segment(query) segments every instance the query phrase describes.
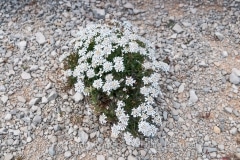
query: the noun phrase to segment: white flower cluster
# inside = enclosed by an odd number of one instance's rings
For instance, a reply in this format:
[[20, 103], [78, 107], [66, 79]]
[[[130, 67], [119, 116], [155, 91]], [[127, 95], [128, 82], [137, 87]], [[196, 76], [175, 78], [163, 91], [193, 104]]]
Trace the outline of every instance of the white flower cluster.
[[[117, 137], [120, 132], [125, 130], [128, 125], [130, 116], [135, 117], [140, 117], [140, 120], [138, 124], [138, 131], [142, 133], [145, 136], [155, 136], [157, 129], [151, 122], [157, 125], [161, 125], [161, 117], [156, 112], [153, 106], [154, 102], [154, 98], [158, 97], [161, 92], [159, 84], [160, 77], [159, 70], [168, 71], [170, 67], [165, 63], [157, 61], [155, 57], [155, 53], [153, 45], [146, 39], [136, 34], [136, 29], [131, 26], [130, 23], [121, 23], [113, 21], [111, 26], [103, 24], [91, 24], [79, 31], [75, 40], [75, 48], [79, 57], [77, 65], [74, 70], [69, 70], [65, 71], [65, 76], [72, 76], [77, 78], [77, 83], [75, 83], [75, 91], [83, 94], [88, 95], [87, 91], [86, 91], [84, 82], [87, 78], [92, 80], [92, 87], [109, 95], [114, 91], [123, 86], [133, 87], [137, 83], [133, 76], [122, 77], [120, 80], [113, 76], [112, 72], [120, 73], [120, 74], [124, 73], [126, 66], [124, 66], [124, 55], [138, 53], [148, 59], [141, 65], [146, 69], [150, 69], [154, 72], [150, 76], [142, 78], [143, 85], [140, 89], [140, 93], [145, 96], [145, 101], [138, 106], [133, 106], [132, 109], [131, 115], [128, 115], [124, 109], [125, 103], [119, 100], [117, 103], [117, 108], [115, 112], [119, 122], [112, 126], [112, 136]], [[140, 142], [139, 138], [134, 138], [129, 132], [125, 132], [124, 137], [127, 144], [134, 146], [139, 146]], [[100, 124], [105, 124], [107, 116], [103, 113], [99, 118]], [[121, 50], [116, 57], [111, 57], [112, 53], [120, 48]], [[69, 55], [65, 54], [58, 59], [61, 61]]]

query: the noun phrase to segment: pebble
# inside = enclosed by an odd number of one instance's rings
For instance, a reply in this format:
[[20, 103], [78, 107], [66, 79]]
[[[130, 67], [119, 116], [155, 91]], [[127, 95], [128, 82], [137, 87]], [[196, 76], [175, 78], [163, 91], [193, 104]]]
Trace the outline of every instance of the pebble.
[[189, 93], [190, 96], [189, 101], [191, 103], [196, 103], [198, 100], [198, 98], [195, 92], [195, 90], [190, 90]]
[[70, 158], [72, 155], [71, 151], [66, 151], [64, 154], [65, 159], [66, 158]]
[[221, 132], [220, 128], [216, 126], [214, 126], [214, 132], [218, 134]]
[[38, 32], [34, 35], [36, 36], [36, 40], [40, 45], [45, 43], [46, 41], [45, 36], [40, 32]]
[[79, 136], [82, 143], [86, 143], [88, 141], [89, 135], [85, 132], [81, 130], [78, 132], [78, 136]]
[[22, 72], [21, 77], [22, 79], [26, 80], [31, 79], [31, 75], [30, 74], [26, 72]]
[[105, 160], [105, 156], [101, 155], [97, 155], [97, 160]]
[[231, 83], [236, 85], [240, 83], [240, 79], [236, 74], [232, 73], [231, 72], [229, 79]]
[[25, 98], [21, 96], [17, 96], [18, 101], [24, 103], [26, 102], [26, 99]]
[[4, 119], [7, 121], [11, 120], [12, 119], [12, 115], [9, 113], [7, 113]]
[[41, 101], [41, 98], [34, 98], [30, 100], [29, 105], [30, 106], [31, 106], [35, 105]]
[[218, 148], [219, 150], [223, 151], [224, 149], [224, 145], [220, 144], [219, 143]]
[[137, 158], [132, 155], [129, 155], [127, 159], [128, 160], [137, 160]]
[[75, 103], [79, 103], [82, 99], [83, 101], [83, 95], [80, 93], [76, 92], [73, 97], [73, 101], [74, 99]]
[[228, 52], [227, 51], [223, 51], [222, 53], [222, 57], [226, 58], [228, 56]]
[[124, 4], [124, 8], [130, 9], [134, 9], [133, 3], [132, 5], [131, 3], [127, 2], [128, 3]]
[[1, 98], [1, 101], [4, 103], [2, 104], [6, 104], [8, 100], [8, 96], [3, 95]]
[[12, 160], [13, 159], [13, 155], [11, 154], [7, 154], [4, 156], [4, 160]]
[[33, 122], [34, 124], [38, 124], [42, 122], [42, 117], [38, 115], [36, 115], [35, 117], [34, 115]]
[[51, 101], [56, 99], [58, 95], [56, 91], [52, 91], [47, 98], [48, 101]]
[[105, 18], [105, 14], [106, 14], [104, 9], [96, 8], [94, 8], [93, 11], [94, 15], [96, 19], [104, 19]]
[[233, 111], [234, 110], [230, 107], [226, 107], [225, 106], [224, 111], [231, 114]]
[[51, 156], [55, 156], [56, 152], [55, 150], [55, 146], [53, 144], [50, 148], [49, 146], [48, 152]]
[[223, 34], [222, 34], [219, 32], [215, 32], [215, 35], [221, 42], [224, 38]]
[[179, 86], [178, 93], [182, 93], [184, 90], [185, 83], [183, 83]]
[[179, 24], [175, 24], [173, 28], [172, 27], [173, 31], [174, 31], [179, 34], [183, 32], [184, 31], [180, 25]]
[[25, 50], [27, 43], [26, 41], [23, 41], [19, 42], [16, 44], [20, 50], [21, 53]]
[[237, 134], [237, 129], [238, 128], [235, 127], [231, 128], [230, 133], [230, 134], [234, 135]]

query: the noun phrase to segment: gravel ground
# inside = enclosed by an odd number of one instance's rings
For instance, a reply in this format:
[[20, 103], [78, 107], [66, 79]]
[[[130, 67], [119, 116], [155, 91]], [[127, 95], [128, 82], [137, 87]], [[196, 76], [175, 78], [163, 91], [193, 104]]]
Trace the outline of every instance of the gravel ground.
[[[41, 159], [54, 160], [68, 159], [75, 160], [81, 159], [114, 160], [173, 160], [177, 159], [182, 160], [221, 160], [240, 159], [240, 92], [238, 91], [240, 82], [240, 0], [211, 0], [193, 1], [135, 0], [91, 0], [73, 1], [61, 0], [53, 1], [1, 0], [0, 5], [0, 116], [0, 160], [23, 159], [36, 160]], [[128, 20], [141, 29], [139, 34], [149, 39], [154, 43], [160, 60], [167, 60], [171, 67], [170, 72], [163, 76], [161, 83], [164, 93], [164, 98], [159, 97], [159, 106], [163, 119], [163, 123], [156, 137], [141, 139], [141, 146], [137, 148], [127, 146], [122, 138], [114, 139], [110, 137], [110, 125], [100, 126], [97, 117], [93, 115], [91, 107], [77, 97], [73, 90], [65, 90], [62, 82], [63, 72], [63, 65], [57, 60], [63, 52], [71, 52], [72, 48], [69, 42], [74, 37], [77, 30], [91, 21], [97, 21], [101, 19], [107, 21], [112, 18], [122, 21]]]

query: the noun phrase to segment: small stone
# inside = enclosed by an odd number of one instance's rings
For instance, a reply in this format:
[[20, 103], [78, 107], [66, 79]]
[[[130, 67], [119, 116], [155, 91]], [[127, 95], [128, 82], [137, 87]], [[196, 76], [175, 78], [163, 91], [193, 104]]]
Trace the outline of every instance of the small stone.
[[233, 68], [232, 70], [232, 74], [233, 72], [236, 76], [240, 77], [240, 70], [236, 69], [238, 68]]
[[31, 75], [30, 74], [26, 72], [22, 72], [21, 77], [21, 78], [25, 80], [30, 79], [31, 79]]
[[213, 152], [217, 152], [217, 149], [212, 147], [204, 147], [203, 149], [203, 153], [205, 153], [209, 152], [209, 153]]
[[228, 55], [227, 51], [223, 51], [222, 53], [222, 57], [226, 58]]
[[146, 151], [144, 150], [140, 150], [140, 153], [141, 157], [145, 157], [146, 155]]
[[12, 160], [13, 159], [13, 155], [11, 154], [7, 154], [4, 156], [4, 160]]
[[67, 151], [64, 153], [64, 157], [67, 158], [71, 157], [72, 155], [73, 154], [69, 151]]
[[7, 121], [11, 120], [12, 119], [12, 115], [9, 113], [7, 113], [4, 119]]
[[125, 160], [125, 158], [121, 157], [119, 157], [118, 160]]
[[46, 41], [45, 37], [41, 32], [37, 32], [35, 35], [36, 37], [36, 41], [40, 44], [44, 44]]
[[80, 93], [76, 92], [73, 97], [73, 98], [75, 102], [75, 103], [79, 103], [79, 101], [83, 100], [83, 95]]
[[166, 120], [167, 120], [167, 111], [163, 111], [163, 119]]
[[214, 132], [218, 134], [221, 132], [220, 128], [216, 126], [214, 126]]
[[130, 9], [134, 9], [134, 8], [133, 4], [129, 3], [128, 1], [124, 6], [124, 8]]
[[32, 138], [31, 137], [27, 137], [27, 141], [29, 144], [32, 140]]
[[173, 28], [172, 27], [173, 31], [174, 31], [179, 34], [180, 33], [184, 32], [183, 31], [182, 27], [178, 24], [175, 24]]
[[102, 155], [97, 155], [97, 160], [105, 160], [105, 157]]
[[218, 148], [219, 150], [223, 151], [224, 149], [224, 145], [220, 144], [219, 143]]
[[34, 115], [33, 122], [34, 124], [38, 124], [42, 122], [42, 117], [38, 115], [36, 115], [35, 117]]
[[6, 87], [4, 85], [0, 85], [0, 92], [6, 92]]
[[47, 101], [51, 101], [56, 99], [58, 95], [56, 91], [52, 91], [49, 95], [47, 99], [49, 100]]
[[234, 127], [230, 130], [230, 134], [234, 135], [237, 134], [237, 129], [238, 128]]
[[104, 19], [105, 18], [105, 14], [106, 14], [104, 9], [95, 8], [93, 9], [94, 17], [97, 19]]
[[23, 41], [19, 42], [16, 44], [20, 50], [21, 53], [25, 50], [27, 43], [26, 41]]
[[82, 143], [86, 143], [88, 140], [88, 136], [89, 138], [88, 134], [81, 130], [78, 132], [78, 136], [80, 137]]
[[190, 96], [189, 101], [191, 103], [196, 103], [198, 100], [198, 98], [195, 92], [195, 90], [190, 90], [189, 92]]
[[154, 154], [158, 153], [157, 152], [155, 148], [150, 148], [150, 151]]
[[1, 100], [3, 103], [4, 105], [8, 100], [8, 96], [3, 95], [1, 98]]
[[51, 156], [54, 156], [56, 154], [54, 145], [50, 146], [52, 147], [49, 147], [48, 152]]
[[224, 37], [221, 33], [217, 32], [215, 32], [215, 36], [221, 41], [225, 38]]
[[135, 156], [129, 155], [127, 160], [137, 160], [137, 158], [133, 157]]
[[162, 136], [161, 138], [160, 136], [160, 142], [163, 148], [164, 146], [165, 148], [166, 144], [165, 141]]
[[40, 102], [41, 100], [41, 98], [34, 98], [30, 100], [29, 105], [30, 106], [32, 106]]
[[225, 106], [224, 111], [231, 114], [233, 111], [234, 110], [230, 107], [226, 107]]
[[48, 99], [44, 96], [43, 98], [42, 96], [42, 101], [40, 102], [44, 104], [48, 103]]
[[197, 152], [201, 154], [202, 152], [202, 146], [200, 144], [196, 144], [196, 148]]
[[178, 111], [179, 110], [172, 109], [171, 113], [172, 113], [173, 116], [177, 116], [179, 114]]
[[240, 79], [236, 74], [232, 73], [231, 72], [229, 79], [231, 83], [236, 85], [240, 83]]
[[183, 83], [179, 86], [178, 93], [182, 93], [184, 90], [185, 83]]
[[21, 96], [17, 96], [18, 101], [24, 103], [26, 102], [26, 99], [25, 98]]
[[205, 142], [209, 141], [209, 136], [207, 135], [205, 135], [204, 140]]
[[31, 65], [30, 67], [30, 71], [34, 71], [38, 70], [39, 66], [38, 68], [38, 65]]

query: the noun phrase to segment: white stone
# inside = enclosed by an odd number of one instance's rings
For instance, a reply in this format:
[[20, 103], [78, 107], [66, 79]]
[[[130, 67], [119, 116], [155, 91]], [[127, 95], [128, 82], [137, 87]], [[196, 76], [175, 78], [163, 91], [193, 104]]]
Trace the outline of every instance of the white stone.
[[11, 154], [7, 154], [4, 156], [4, 160], [12, 160], [13, 159], [13, 155]]
[[86, 143], [88, 140], [89, 135], [83, 131], [79, 131], [78, 135], [79, 135], [80, 138], [82, 143]]
[[26, 72], [22, 72], [21, 77], [22, 79], [26, 80], [31, 78], [31, 75], [30, 74]]
[[178, 93], [182, 93], [184, 91], [185, 83], [183, 83], [179, 86], [178, 91]]
[[16, 44], [20, 50], [20, 52], [23, 52], [25, 50], [27, 43], [26, 41], [22, 41], [20, 42], [19, 42]]
[[128, 1], [124, 6], [124, 8], [130, 9], [134, 9], [134, 8], [133, 4], [129, 3]]
[[7, 121], [11, 120], [12, 119], [12, 115], [9, 113], [7, 113], [4, 119]]
[[8, 100], [8, 96], [3, 95], [1, 98], [1, 100], [3, 103], [4, 105]]
[[77, 103], [82, 100], [83, 100], [83, 95], [80, 93], [76, 92], [73, 97], [73, 98], [75, 102], [76, 103]]
[[24, 103], [26, 102], [26, 99], [25, 98], [21, 96], [17, 96], [18, 101]]
[[240, 77], [240, 70], [236, 69], [238, 68], [233, 68], [232, 70], [232, 74], [233, 72], [236, 76]]
[[137, 158], [131, 155], [129, 155], [127, 160], [137, 160]]
[[231, 73], [229, 79], [232, 84], [236, 84], [236, 85], [240, 83], [240, 79], [235, 73]]
[[224, 58], [228, 56], [228, 55], [227, 51], [223, 51], [222, 53], [222, 57], [224, 57]]
[[58, 95], [56, 91], [52, 91], [49, 95], [47, 99], [49, 100], [47, 101], [51, 101], [57, 98]]
[[102, 155], [97, 155], [97, 160], [105, 160], [105, 157]]
[[72, 155], [70, 151], [66, 151], [64, 154], [64, 157], [67, 158], [71, 157]]
[[150, 148], [150, 151], [154, 154], [158, 153], [157, 152], [155, 148]]
[[42, 96], [42, 101], [40, 102], [44, 104], [48, 103], [48, 99], [44, 96], [43, 98]]
[[40, 44], [44, 44], [46, 41], [45, 37], [41, 32], [37, 32], [35, 35], [36, 37], [36, 41]]
[[175, 24], [173, 28], [172, 29], [177, 33], [182, 33], [183, 31], [182, 27], [178, 24]]
[[38, 65], [31, 65], [30, 67], [30, 71], [35, 71], [39, 68]]
[[32, 106], [38, 103], [39, 101], [40, 103], [41, 98], [34, 98], [30, 100], [29, 105], [30, 106]]
[[189, 92], [190, 96], [189, 101], [191, 103], [196, 103], [198, 100], [198, 98], [195, 92], [195, 90], [190, 90]]

